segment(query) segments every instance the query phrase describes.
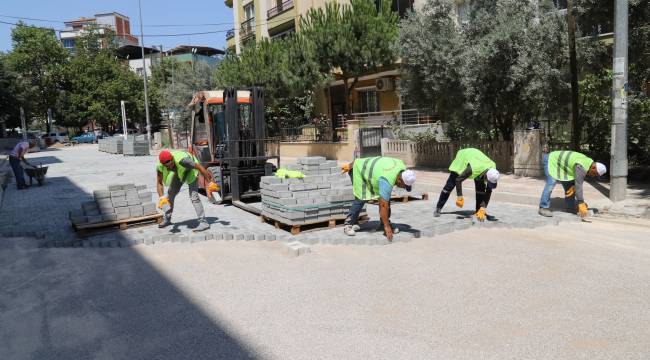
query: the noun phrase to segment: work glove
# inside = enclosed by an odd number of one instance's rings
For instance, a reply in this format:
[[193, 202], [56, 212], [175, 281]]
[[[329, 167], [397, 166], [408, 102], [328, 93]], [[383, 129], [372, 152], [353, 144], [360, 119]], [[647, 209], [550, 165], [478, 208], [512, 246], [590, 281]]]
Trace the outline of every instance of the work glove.
[[342, 173], [348, 173], [350, 170], [350, 165], [351, 164], [347, 163], [345, 164], [341, 167]]
[[163, 210], [164, 211], [165, 211], [171, 206], [169, 201], [166, 196], [161, 196], [158, 202], [158, 208]]
[[457, 207], [462, 208], [464, 205], [464, 198], [461, 196], [457, 197], [457, 198], [455, 203]]
[[585, 203], [580, 203], [578, 206], [578, 213], [580, 217], [584, 218], [588, 216], [588, 205]]
[[218, 184], [212, 181], [208, 184], [207, 190], [209, 191], [207, 192], [215, 192], [220, 190], [220, 188]]
[[219, 202], [221, 199], [219, 192], [220, 188], [218, 184], [213, 181], [211, 181], [208, 185], [206, 190], [207, 192], [208, 198], [211, 198], [215, 201]]
[[565, 192], [566, 197], [573, 197], [575, 193], [575, 188], [576, 187], [572, 186], [566, 191], [566, 194]]
[[483, 222], [486, 218], [487, 214], [486, 215], [486, 211], [484, 207], [481, 207], [476, 213], [475, 215], [479, 221]]

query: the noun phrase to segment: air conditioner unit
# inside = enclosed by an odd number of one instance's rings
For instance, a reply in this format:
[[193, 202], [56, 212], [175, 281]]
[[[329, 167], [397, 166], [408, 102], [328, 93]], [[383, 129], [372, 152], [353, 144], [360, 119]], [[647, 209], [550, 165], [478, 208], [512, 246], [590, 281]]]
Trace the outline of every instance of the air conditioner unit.
[[392, 78], [384, 77], [385, 78], [380, 78], [376, 79], [376, 84], [375, 82], [376, 90], [379, 91], [392, 91], [394, 88], [394, 81]]

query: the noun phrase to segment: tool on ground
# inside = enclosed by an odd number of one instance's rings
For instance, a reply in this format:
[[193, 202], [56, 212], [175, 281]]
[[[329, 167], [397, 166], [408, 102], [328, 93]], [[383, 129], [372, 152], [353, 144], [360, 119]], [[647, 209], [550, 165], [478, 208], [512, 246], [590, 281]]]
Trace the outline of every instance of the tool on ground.
[[457, 198], [455, 203], [457, 207], [462, 208], [464, 205], [464, 198], [461, 196], [457, 197]]
[[171, 205], [167, 197], [163, 196], [159, 198], [158, 207], [159, 208], [164, 212], [166, 212], [170, 210], [171, 209]]
[[573, 197], [575, 193], [575, 188], [576, 187], [572, 186], [566, 191], [566, 197]]
[[475, 214], [478, 220], [482, 222], [483, 221], [485, 220], [487, 216], [485, 207], [484, 209], [482, 206]]
[[588, 215], [588, 206], [586, 203], [582, 203], [578, 205], [578, 214], [583, 218], [587, 217]]

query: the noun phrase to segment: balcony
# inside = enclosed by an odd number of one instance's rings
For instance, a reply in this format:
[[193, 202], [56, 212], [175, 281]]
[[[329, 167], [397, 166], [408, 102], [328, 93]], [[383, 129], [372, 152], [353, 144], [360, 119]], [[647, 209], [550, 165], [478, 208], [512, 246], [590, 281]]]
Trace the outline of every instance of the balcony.
[[241, 23], [240, 36], [242, 40], [255, 35], [255, 18], [253, 17]]
[[228, 40], [234, 37], [235, 36], [235, 32], [234, 29], [231, 29], [226, 32], [226, 40]]
[[267, 18], [270, 19], [294, 7], [294, 3], [293, 0], [287, 0], [283, 2], [278, 2], [277, 6], [272, 8], [267, 11]]

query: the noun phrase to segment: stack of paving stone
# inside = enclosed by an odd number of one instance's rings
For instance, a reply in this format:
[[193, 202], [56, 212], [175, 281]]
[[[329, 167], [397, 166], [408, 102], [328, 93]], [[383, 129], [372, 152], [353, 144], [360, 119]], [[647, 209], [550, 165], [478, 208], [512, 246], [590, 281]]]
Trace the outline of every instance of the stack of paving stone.
[[139, 136], [134, 138], [130, 137], [126, 140], [123, 141], [123, 155], [130, 155], [135, 156], [150, 155], [149, 148], [149, 143], [146, 138], [146, 136]]
[[351, 180], [348, 174], [340, 174], [340, 170], [335, 161], [328, 161], [322, 157], [307, 157], [299, 159], [298, 165], [290, 167], [305, 173], [304, 179], [282, 178], [274, 176], [266, 176], [261, 178], [260, 186], [262, 198], [262, 215], [266, 217], [288, 225], [299, 225], [331, 220], [337, 220], [344, 219], [347, 214], [354, 199]]
[[115, 154], [122, 154], [123, 150], [124, 138], [117, 136], [98, 140], [98, 150], [104, 152]]
[[146, 189], [146, 185], [124, 184], [108, 185], [108, 190], [94, 190], [94, 201], [83, 202], [81, 210], [74, 210], [70, 212], [70, 219], [74, 225], [94, 224], [136, 218], [144, 216], [153, 215], [157, 213], [156, 207], [152, 200], [152, 193]]

